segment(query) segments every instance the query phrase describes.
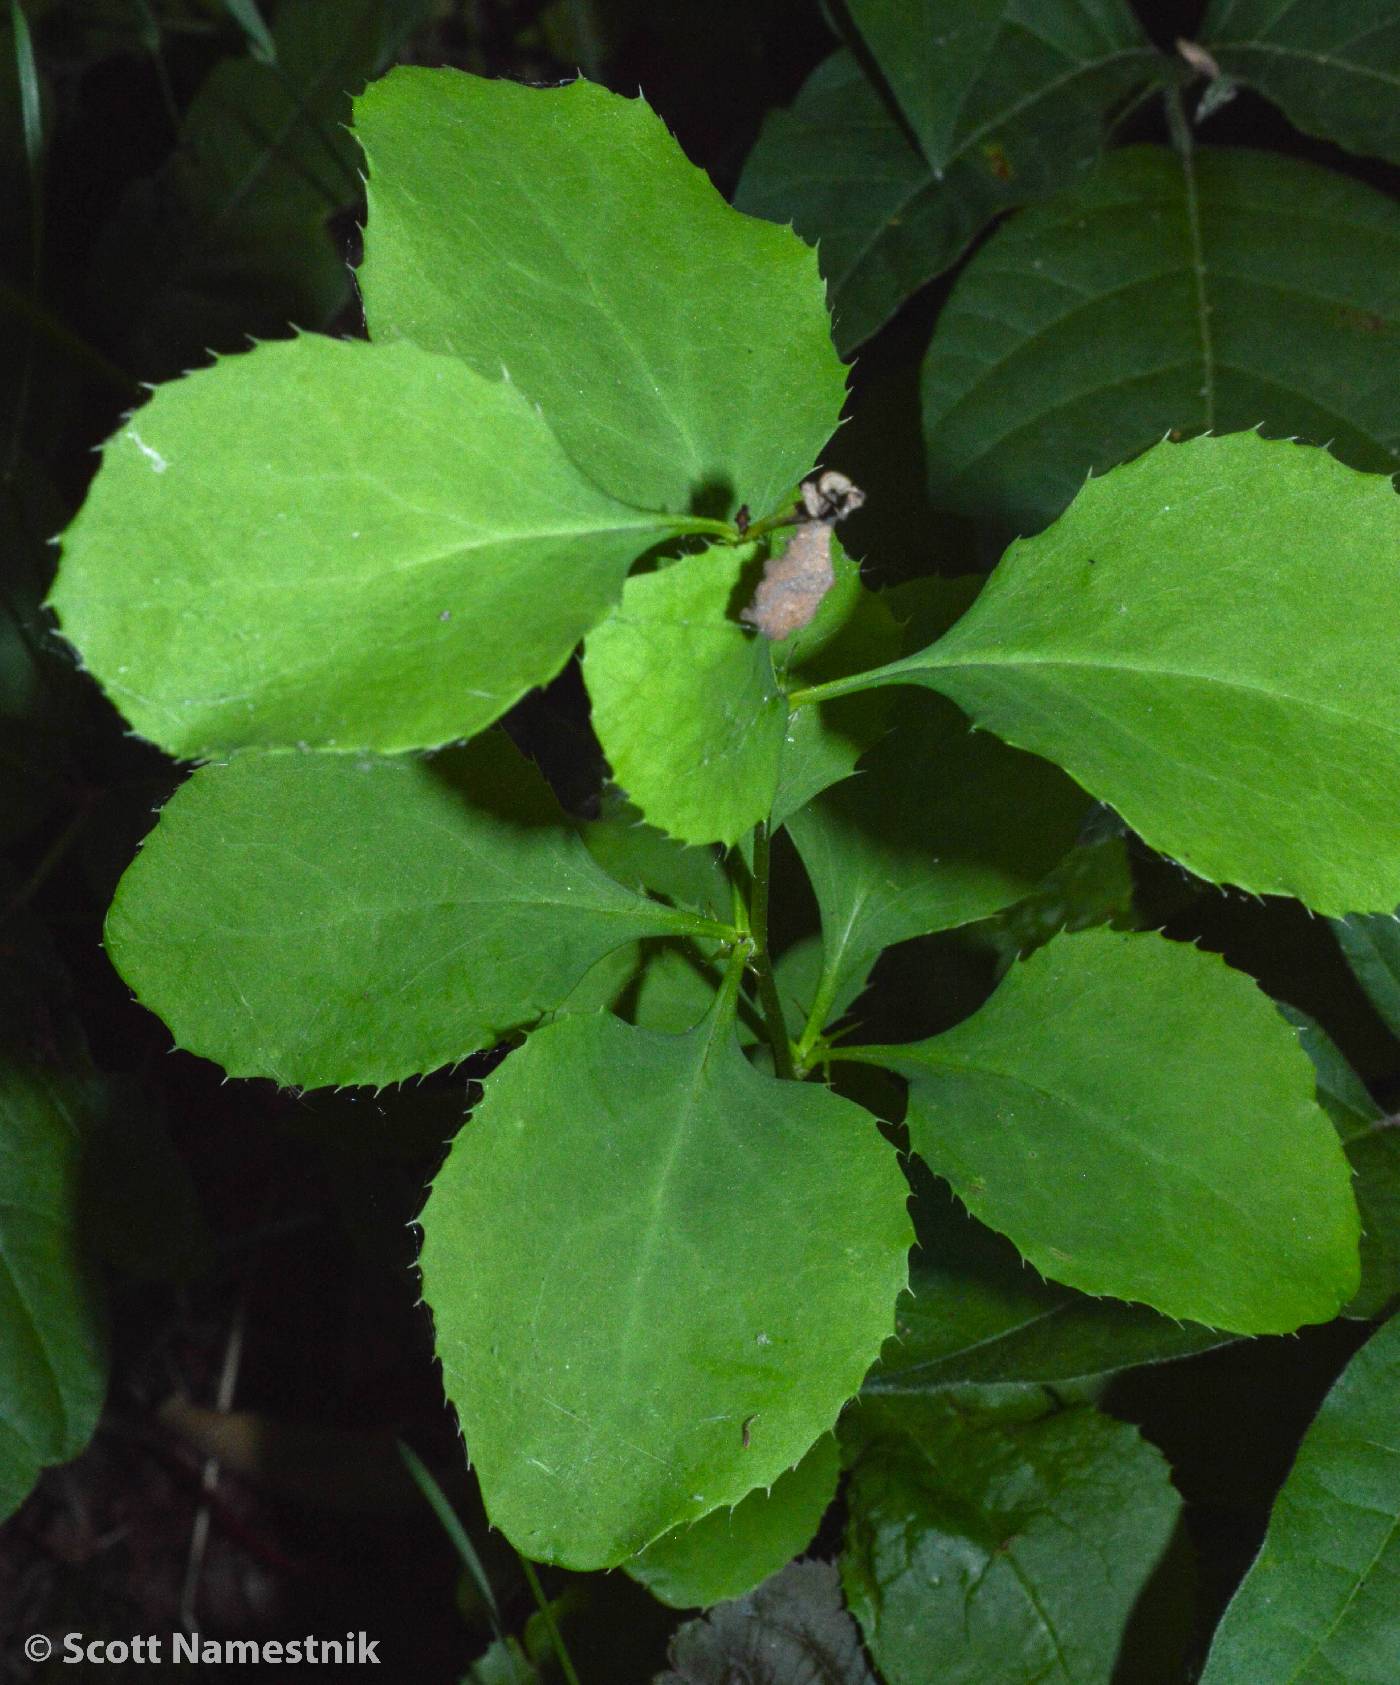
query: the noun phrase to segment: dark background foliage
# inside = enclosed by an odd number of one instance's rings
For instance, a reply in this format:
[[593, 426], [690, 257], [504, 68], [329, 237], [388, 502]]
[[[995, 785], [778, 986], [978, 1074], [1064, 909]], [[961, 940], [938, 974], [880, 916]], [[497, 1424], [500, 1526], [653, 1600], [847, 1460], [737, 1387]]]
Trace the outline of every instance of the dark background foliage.
[[[0, 1034], [24, 1058], [89, 1065], [102, 1078], [87, 1160], [88, 1227], [111, 1311], [111, 1390], [93, 1446], [73, 1465], [51, 1470], [0, 1535], [0, 1633], [78, 1629], [96, 1637], [171, 1630], [193, 1613], [210, 1635], [269, 1637], [363, 1629], [380, 1640], [389, 1678], [456, 1681], [491, 1638], [484, 1610], [393, 1447], [396, 1434], [414, 1445], [461, 1511], [517, 1629], [532, 1605], [512, 1554], [488, 1535], [441, 1392], [413, 1272], [415, 1210], [480, 1070], [463, 1069], [398, 1093], [294, 1096], [262, 1083], [225, 1084], [215, 1067], [171, 1050], [164, 1026], [131, 1002], [100, 951], [101, 919], [116, 880], [179, 774], [159, 754], [129, 737], [37, 612], [53, 562], [49, 540], [81, 500], [98, 445], [150, 383], [298, 324], [348, 334], [360, 327], [344, 264], [355, 262], [361, 200], [337, 94], [398, 59], [546, 83], [582, 71], [625, 93], [640, 89], [724, 192], [731, 192], [766, 111], [787, 102], [833, 45], [841, 11], [769, 0], [386, 0], [325, 6], [332, 26], [302, 36], [292, 1], [262, 7], [282, 48], [275, 76], [217, 0], [30, 0], [44, 122], [43, 158], [26, 160], [13, 30], [0, 27], [0, 622], [4, 622], [0, 758], [11, 780], [0, 822]], [[1166, 1450], [1185, 1496], [1199, 1567], [1197, 1626], [1206, 1633], [1251, 1554], [1304, 1424], [1361, 1333], [1344, 1323], [1286, 1340], [1261, 1340], [1121, 1381], [1108, 1402]], [[1400, 1060], [1324, 926], [1299, 908], [1217, 892], [1146, 856], [1136, 861], [1138, 903], [1155, 925], [1219, 950], [1327, 1026], [1383, 1101], [1396, 1101]], [[922, 291], [859, 355], [854, 381], [864, 479], [873, 496], [861, 543], [878, 582], [929, 564], [961, 572], [978, 537], [924, 505], [914, 374], [950, 277]], [[674, 1617], [617, 1574], [551, 1577], [585, 1681], [645, 1680], [661, 1663]], [[518, 711], [511, 728], [576, 808], [595, 792], [599, 770], [576, 680], [567, 676]], [[1213, 121], [1212, 142], [1266, 145], [1393, 189], [1395, 173], [1298, 134], [1266, 103], [1245, 92]], [[987, 992], [992, 950], [972, 932], [930, 939], [959, 1015]], [[900, 1004], [890, 1035], [927, 1033], [951, 1006], [919, 998], [924, 967], [900, 949], [885, 960]], [[1162, 46], [1192, 32], [1203, 6], [1142, 2], [1141, 18]], [[1164, 140], [1161, 111], [1146, 106], [1128, 134]], [[14, 1645], [4, 1644], [0, 1679], [34, 1676]], [[781, 910], [789, 937], [812, 919], [803, 895]]]

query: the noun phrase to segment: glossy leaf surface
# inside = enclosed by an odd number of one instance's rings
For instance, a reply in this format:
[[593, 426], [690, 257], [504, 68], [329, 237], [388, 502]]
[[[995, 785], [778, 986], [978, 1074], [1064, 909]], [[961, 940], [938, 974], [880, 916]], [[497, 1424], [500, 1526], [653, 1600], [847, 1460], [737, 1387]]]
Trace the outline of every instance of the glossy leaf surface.
[[1379, 156], [1400, 164], [1400, 16], [1391, 0], [1347, 0], [1346, 4], [1310, 5], [1301, 0], [1212, 0], [1201, 27], [1202, 36], [1225, 76], [1249, 84], [1282, 107], [1297, 128], [1333, 140], [1357, 153]]
[[860, 1426], [864, 1443], [849, 1488], [850, 1519], [841, 1566], [850, 1605], [888, 1685], [1034, 1685], [1050, 1680], [1096, 1685], [1110, 1677], [1133, 1606], [1166, 1550], [1180, 1507], [1165, 1461], [1133, 1428], [1086, 1409], [1072, 1409], [1033, 1421], [979, 1420], [946, 1403], [910, 1400], [868, 1403]]

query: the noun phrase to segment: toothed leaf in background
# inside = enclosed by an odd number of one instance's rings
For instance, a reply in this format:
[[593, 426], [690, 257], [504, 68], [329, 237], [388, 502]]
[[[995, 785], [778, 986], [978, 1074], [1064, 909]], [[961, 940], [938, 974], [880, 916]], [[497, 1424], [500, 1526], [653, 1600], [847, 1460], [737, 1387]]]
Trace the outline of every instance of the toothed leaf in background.
[[483, 1103], [455, 1141], [423, 1213], [422, 1273], [449, 1396], [456, 1408], [491, 1519], [523, 1553], [579, 1569], [615, 1566], [671, 1530], [771, 1484], [830, 1428], [889, 1333], [911, 1238], [898, 1162], [866, 1111], [821, 1088], [772, 1080], [748, 1064], [721, 1009], [682, 1037], [635, 1029], [610, 1016], [563, 1017], [541, 1028], [488, 1079]]
[[245, 755], [200, 770], [175, 794], [118, 888], [107, 922], [107, 951], [140, 1000], [164, 1019], [179, 1045], [216, 1061], [234, 1076], [269, 1076], [286, 1085], [387, 1084], [458, 1061], [555, 1008], [599, 957], [641, 935], [690, 932], [703, 921], [628, 891], [597, 867], [534, 771], [499, 733], [432, 761], [307, 754]]
[[862, 1445], [848, 1487], [850, 1518], [840, 1566], [849, 1604], [887, 1685], [1033, 1685], [1049, 1679], [1093, 1685], [1110, 1678], [1134, 1608], [1165, 1555], [1181, 1508], [1164, 1459], [1134, 1428], [1081, 1407], [1034, 1420], [980, 1419], [942, 1400], [868, 1401], [857, 1420]]
[[356, 103], [355, 130], [369, 162], [366, 256], [358, 276], [372, 338], [410, 337], [430, 349], [453, 352], [493, 379], [503, 367], [547, 416], [569, 454], [587, 475], [616, 497], [637, 505], [727, 517], [745, 502], [756, 518], [771, 511], [813, 464], [836, 425], [844, 398], [844, 371], [833, 349], [816, 255], [791, 232], [734, 212], [682, 151], [649, 107], [582, 80], [551, 90], [419, 68], [396, 68]]
[[281, 336], [290, 325], [313, 330], [327, 328], [351, 296], [351, 275], [331, 219], [355, 206], [360, 196], [358, 152], [348, 132], [352, 93], [390, 62], [404, 38], [432, 12], [432, 0], [278, 0], [269, 54], [225, 58], [204, 78], [185, 112], [175, 152], [157, 174], [130, 180], [101, 230], [90, 266], [90, 308], [106, 331], [109, 350], [145, 379], [168, 379], [206, 358], [208, 350], [237, 351], [254, 338]]
[[1397, 1445], [1395, 1402], [1400, 1390], [1400, 1318], [1392, 1318], [1352, 1359], [1323, 1402], [1274, 1505], [1263, 1547], [1218, 1626], [1201, 1685], [1256, 1685], [1265, 1680], [1345, 1680], [1350, 1685], [1388, 1685], [1400, 1647], [1400, 1604], [1393, 1593], [1400, 1566], [1400, 1449]]
[[1102, 472], [1174, 432], [1252, 428], [1326, 445], [1351, 466], [1390, 472], [1400, 465], [1400, 414], [1393, 401], [1398, 366], [1393, 348], [1400, 321], [1400, 207], [1371, 187], [1304, 163], [1255, 151], [1197, 151], [1188, 176], [1174, 151], [1139, 147], [1111, 153], [1082, 186], [1012, 218], [987, 241], [964, 270], [939, 318], [922, 373], [925, 450], [933, 502], [1023, 534], [1047, 524], [1070, 502], [1090, 471]]
[[837, 52], [814, 71], [789, 110], [771, 113], [747, 162], [735, 199], [739, 208], [793, 225], [818, 247], [840, 347], [848, 352], [882, 325], [908, 295], [954, 262], [982, 227], [1001, 211], [1057, 192], [1098, 159], [1113, 111], [1156, 75], [1160, 61], [1122, 0], [1050, 0], [1050, 4], [988, 6], [981, 0], [898, 6], [865, 1], [849, 8], [893, 93], [893, 102], [865, 76], [851, 52]]
[[749, 1593], [808, 1546], [835, 1494], [841, 1465], [834, 1436], [824, 1435], [795, 1468], [783, 1473], [769, 1490], [752, 1491], [736, 1508], [716, 1510], [690, 1528], [666, 1535], [625, 1565], [626, 1571], [661, 1601], [675, 1608], [704, 1607]]
[[985, 1006], [952, 1030], [919, 1043], [873, 1050], [871, 1056], [910, 1078], [907, 1121], [912, 1147], [982, 1221], [1009, 1237], [1032, 1266], [1066, 1286], [1146, 1304], [1170, 1316], [1240, 1333], [1280, 1333], [1334, 1318], [1358, 1286], [1358, 1221], [1349, 1168], [1331, 1122], [1314, 1101], [1314, 1071], [1291, 1031], [1256, 984], [1212, 955], [1153, 935], [1097, 930], [1057, 938], [1011, 969]]
[[853, 683], [921, 683], [946, 693], [982, 727], [1063, 766], [1082, 787], [1114, 808], [1147, 843], [1202, 877], [1254, 891], [1292, 895], [1322, 913], [1391, 909], [1400, 899], [1400, 834], [1393, 799], [1400, 777], [1400, 668], [1391, 657], [1400, 635], [1400, 503], [1387, 477], [1358, 474], [1319, 450], [1242, 434], [1161, 446], [1084, 487], [1067, 513], [1044, 533], [1012, 545], [969, 612], [931, 647]]
[[1342, 5], [1281, 4], [1279, 0], [1213, 0], [1200, 27], [1200, 36], [1225, 76], [1254, 88], [1281, 107], [1292, 123], [1306, 132], [1332, 140], [1354, 152], [1400, 163], [1400, 19], [1393, 0], [1348, 0]]
[[1057, 767], [969, 728], [957, 709], [939, 697], [904, 698], [895, 727], [861, 763], [858, 776], [824, 793], [786, 823], [817, 895], [825, 945], [822, 993], [836, 997], [847, 984], [862, 981], [885, 946], [985, 917], [1029, 894], [1072, 844], [1091, 803]]
[[266, 345], [161, 388], [110, 440], [89, 496], [67, 533], [51, 603], [87, 666], [138, 732], [180, 758], [204, 758], [245, 745], [390, 750], [435, 746], [477, 732], [562, 667], [575, 643], [617, 598], [630, 563], [667, 529], [667, 519], [615, 503], [581, 475], [530, 401], [506, 380], [486, 380], [461, 363], [405, 343], [384, 347], [312, 337]]

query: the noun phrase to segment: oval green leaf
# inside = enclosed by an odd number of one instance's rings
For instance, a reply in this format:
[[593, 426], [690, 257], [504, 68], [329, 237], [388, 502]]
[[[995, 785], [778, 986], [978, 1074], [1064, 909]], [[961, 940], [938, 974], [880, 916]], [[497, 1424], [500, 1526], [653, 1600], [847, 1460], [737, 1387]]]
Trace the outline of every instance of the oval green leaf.
[[438, 1350], [490, 1517], [524, 1553], [575, 1568], [611, 1567], [664, 1534], [775, 1482], [833, 1423], [890, 1330], [910, 1238], [903, 1175], [867, 1112], [821, 1088], [766, 1078], [745, 1061], [722, 1009], [681, 1037], [634, 1028], [608, 1016], [560, 1018], [538, 1030], [486, 1083], [486, 1097], [439, 1172], [423, 1216], [423, 1292], [434, 1313]]
[[405, 337], [457, 356], [492, 379], [503, 368], [544, 412], [570, 455], [598, 484], [631, 504], [724, 517], [746, 502], [755, 516], [771, 511], [812, 464], [836, 425], [844, 398], [844, 372], [832, 345], [816, 255], [792, 233], [729, 208], [642, 100], [625, 99], [583, 80], [549, 90], [443, 71], [400, 68], [370, 87], [356, 103], [355, 130], [369, 161], [367, 250], [359, 278], [371, 334], [378, 339]]
[[248, 745], [388, 750], [436, 746], [477, 732], [562, 667], [574, 645], [619, 594], [630, 563], [674, 522], [614, 502], [580, 473], [530, 401], [514, 386], [408, 344], [378, 346], [310, 337], [264, 345], [161, 388], [110, 440], [89, 497], [68, 532], [51, 603], [86, 665], [137, 730], [179, 758], [204, 758]]
[[984, 1007], [951, 1031], [918, 1044], [867, 1050], [865, 1055], [910, 1077], [908, 1124], [912, 1146], [980, 1219], [1007, 1236], [1045, 1276], [1090, 1293], [1146, 1303], [1164, 1314], [1239, 1333], [1283, 1332], [1335, 1317], [1358, 1286], [1358, 1220], [1346, 1159], [1329, 1118], [1315, 1103], [1313, 1069], [1290, 1028], [1252, 981], [1209, 954], [1153, 936], [1098, 929], [1054, 940], [1011, 970]]
[[1011, 547], [969, 613], [930, 649], [855, 681], [928, 683], [1009, 742], [1054, 760], [1088, 791], [1113, 806], [1148, 843], [1203, 877], [1261, 893], [1291, 894], [1322, 913], [1389, 910], [1400, 900], [1400, 828], [1395, 825], [1394, 790], [1400, 786], [1400, 545], [1400, 503], [1387, 477], [1358, 474], [1321, 451], [1244, 434], [1162, 445], [1087, 486], [1053, 528]]
[[269, 1076], [286, 1085], [386, 1084], [457, 1061], [559, 1005], [599, 957], [641, 935], [724, 931], [721, 926], [630, 892], [597, 866], [534, 772], [502, 736], [492, 734], [435, 761], [328, 755], [245, 755], [201, 769], [177, 792], [118, 888], [107, 922], [108, 953], [140, 999], [163, 1018], [180, 1046], [219, 1062], [233, 1076]]

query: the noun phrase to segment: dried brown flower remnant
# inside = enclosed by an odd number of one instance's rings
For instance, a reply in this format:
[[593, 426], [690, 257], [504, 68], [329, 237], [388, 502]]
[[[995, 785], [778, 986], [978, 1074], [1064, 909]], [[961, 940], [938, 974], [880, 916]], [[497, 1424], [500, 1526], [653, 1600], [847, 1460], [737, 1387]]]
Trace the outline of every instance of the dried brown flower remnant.
[[830, 554], [833, 525], [865, 502], [864, 493], [842, 474], [829, 469], [815, 479], [804, 482], [801, 489], [804, 514], [784, 551], [769, 559], [752, 601], [739, 617], [773, 641], [783, 640], [810, 623], [835, 578]]

